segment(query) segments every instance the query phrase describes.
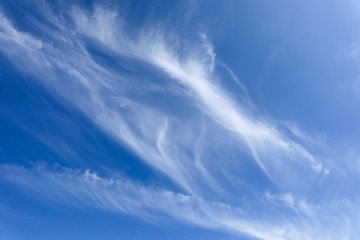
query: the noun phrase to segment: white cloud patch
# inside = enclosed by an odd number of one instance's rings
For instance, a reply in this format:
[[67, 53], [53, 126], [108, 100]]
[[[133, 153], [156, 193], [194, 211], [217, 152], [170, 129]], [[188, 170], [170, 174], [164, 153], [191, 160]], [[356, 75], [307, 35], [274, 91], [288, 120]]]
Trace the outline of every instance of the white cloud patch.
[[[85, 45], [81, 36], [85, 35], [96, 40], [114, 54], [134, 60], [146, 62], [161, 70], [189, 91], [184, 97], [196, 104], [204, 114], [228, 130], [238, 134], [242, 141], [237, 140], [239, 145], [247, 146], [253, 157], [266, 175], [271, 179], [276, 186], [285, 189], [297, 187], [306, 189], [322, 170], [322, 164], [313, 157], [304, 147], [281, 135], [274, 125], [261, 119], [255, 119], [245, 112], [245, 108], [229, 97], [226, 90], [215, 83], [214, 67], [215, 55], [214, 50], [203, 33], [200, 37], [202, 41], [199, 48], [195, 47], [192, 52], [184, 51], [166, 39], [177, 39], [173, 37], [165, 38], [164, 34], [157, 30], [148, 29], [141, 31], [135, 40], [129, 39], [122, 29], [122, 20], [114, 11], [96, 8], [92, 14], [82, 12], [79, 8], [69, 13], [73, 17], [76, 24], [76, 31], [70, 30], [62, 35], [69, 37], [65, 42], [60, 38], [61, 49], [56, 48], [16, 29], [7, 19], [1, 27], [3, 45], [2, 49], [19, 68], [33, 75], [52, 91], [60, 95], [82, 111], [101, 128], [131, 148], [147, 163], [166, 174], [183, 187], [187, 191], [197, 195], [200, 188], [197, 170], [193, 168], [194, 160], [179, 149], [179, 145], [184, 145], [199, 158], [193, 147], [194, 136], [185, 132], [195, 132], [198, 124], [192, 120], [186, 125], [186, 119], [178, 119], [166, 110], [155, 110], [158, 106], [145, 105], [132, 98], [134, 93], [129, 90], [132, 83], [127, 81], [127, 77], [118, 72], [115, 73], [93, 61]], [[206, 168], [214, 168], [210, 160], [201, 160], [209, 162], [199, 169], [205, 177], [202, 182], [210, 180], [210, 174]], [[212, 185], [217, 192], [222, 191], [214, 179]], [[60, 20], [58, 29], [66, 29]], [[117, 104], [119, 99], [131, 104]], [[181, 132], [174, 130], [181, 126], [185, 130]], [[303, 174], [308, 175], [304, 182]], [[203, 148], [208, 147], [205, 140]]]
[[[78, 10], [76, 17], [77, 26], [80, 32], [95, 39], [119, 54], [124, 54], [147, 62], [161, 69], [192, 92], [192, 99], [199, 104], [201, 110], [212, 118], [226, 129], [236, 132], [244, 139], [258, 164], [273, 182], [280, 187], [293, 187], [301, 182], [306, 185], [311, 183], [322, 170], [322, 162], [317, 160], [302, 146], [283, 136], [272, 124], [261, 119], [255, 119], [245, 112], [245, 108], [229, 97], [226, 90], [220, 86], [215, 84], [214, 66], [215, 52], [204, 34], [200, 35], [203, 42], [199, 47], [184, 51], [177, 46], [173, 47], [171, 42], [159, 30], [145, 29], [135, 41], [126, 38], [126, 34], [119, 30], [116, 24], [109, 25], [114, 27], [111, 31], [108, 25], [101, 27], [114, 34], [106, 34], [106, 39], [98, 30], [95, 35], [92, 31], [86, 31], [86, 29], [94, 29], [91, 22], [96, 19], [95, 29], [100, 23], [116, 22], [120, 21], [114, 14], [96, 11], [90, 16], [83, 14]], [[307, 177], [306, 181], [299, 181], [302, 177], [306, 171]], [[167, 37], [173, 40], [174, 37]]]
[[[311, 221], [317, 225], [313, 227], [299, 218], [294, 221], [290, 219], [276, 223], [271, 219], [259, 221], [253, 220], [251, 211], [219, 202], [210, 202], [198, 197], [174, 192], [168, 190], [147, 186], [134, 182], [122, 176], [118, 176], [111, 178], [104, 178], [89, 170], [82, 171], [76, 171], [69, 169], [58, 169], [50, 171], [43, 166], [38, 166], [32, 169], [8, 165], [0, 165], [0, 178], [25, 189], [28, 192], [49, 204], [66, 205], [70, 204], [77, 207], [88, 207], [99, 208], [110, 211], [134, 215], [149, 221], [162, 222], [157, 216], [166, 216], [185, 223], [205, 228], [218, 230], [239, 236], [250, 236], [258, 239], [275, 240], [288, 239], [343, 239], [344, 233], [340, 229], [349, 227], [347, 223], [343, 224], [341, 219], [335, 221], [338, 225], [331, 229], [319, 224], [318, 219]], [[290, 194], [280, 195], [279, 200], [291, 205], [295, 203]], [[274, 199], [274, 195], [268, 198]]]

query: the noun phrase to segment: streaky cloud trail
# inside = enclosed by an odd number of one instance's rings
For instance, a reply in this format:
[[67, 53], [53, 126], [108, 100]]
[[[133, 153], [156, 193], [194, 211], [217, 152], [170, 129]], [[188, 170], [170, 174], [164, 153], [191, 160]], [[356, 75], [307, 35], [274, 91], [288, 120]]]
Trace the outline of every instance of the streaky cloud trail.
[[[29, 169], [17, 166], [3, 165], [0, 168], [0, 179], [7, 181], [20, 187], [33, 194], [42, 201], [46, 200], [47, 204], [66, 205], [81, 208], [85, 207], [98, 208], [113, 212], [117, 212], [135, 215], [147, 221], [160, 223], [165, 220], [163, 214], [178, 221], [204, 228], [219, 230], [241, 237], [250, 236], [259, 239], [274, 240], [291, 239], [345, 239], [346, 232], [342, 232], [339, 226], [347, 228], [349, 222], [338, 219], [332, 230], [328, 229], [319, 235], [310, 225], [302, 222], [304, 218], [293, 221], [286, 220], [275, 224], [267, 221], [257, 221], [249, 211], [238, 207], [219, 202], [210, 202], [198, 197], [174, 192], [167, 190], [143, 185], [132, 181], [124, 176], [118, 175], [111, 178], [104, 178], [89, 170], [79, 171], [64, 168], [55, 170], [49, 170], [42, 164]], [[287, 194], [278, 196], [267, 193], [266, 198], [262, 200], [265, 205], [275, 205], [281, 202], [292, 205], [292, 207], [307, 214], [318, 214], [319, 209], [308, 209], [314, 207], [308, 205], [304, 202], [300, 202], [297, 207], [291, 195]], [[317, 227], [326, 227], [318, 220], [311, 222]], [[297, 224], [304, 224], [303, 228], [299, 230]], [[159, 220], [154, 213], [161, 215]]]

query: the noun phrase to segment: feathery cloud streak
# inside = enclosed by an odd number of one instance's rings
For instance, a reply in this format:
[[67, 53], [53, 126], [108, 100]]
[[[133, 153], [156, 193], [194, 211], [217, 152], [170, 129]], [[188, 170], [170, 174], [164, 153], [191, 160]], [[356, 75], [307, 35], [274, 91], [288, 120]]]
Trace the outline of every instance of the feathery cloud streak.
[[[120, 212], [135, 215], [149, 221], [161, 222], [165, 216], [173, 218], [188, 224], [206, 228], [224, 231], [239, 236], [250, 236], [259, 239], [275, 240], [288, 239], [346, 239], [347, 232], [343, 230], [349, 227], [347, 218], [334, 219], [330, 222], [323, 222], [314, 215], [322, 214], [327, 217], [332, 214], [325, 212], [334, 210], [328, 207], [326, 211], [310, 205], [304, 202], [295, 203], [290, 194], [277, 196], [267, 193], [262, 204], [268, 205], [268, 209], [283, 201], [292, 206], [297, 211], [301, 211], [304, 217], [293, 220], [286, 219], [275, 224], [272, 220], [255, 221], [254, 212], [219, 202], [210, 202], [201, 198], [152, 187], [148, 187], [130, 180], [123, 176], [118, 176], [111, 178], [103, 178], [88, 170], [83, 172], [66, 169], [49, 170], [42, 166], [38, 166], [32, 169], [8, 165], [1, 165], [0, 170], [1, 179], [5, 180], [17, 185], [41, 199], [51, 204], [98, 208], [114, 212]], [[308, 216], [313, 217], [311, 221], [306, 218]], [[339, 203], [344, 206], [349, 203]], [[163, 216], [159, 219], [154, 216]], [[328, 228], [331, 223], [332, 229]], [[320, 232], [317, 228], [322, 228]]]
[[[198, 45], [200, 50], [191, 53], [172, 47], [161, 32], [147, 29], [140, 33], [137, 40], [130, 40], [117, 24], [121, 19], [114, 12], [100, 8], [95, 8], [94, 12], [91, 16], [78, 9], [73, 10], [72, 14], [78, 32], [95, 39], [120, 56], [125, 56], [147, 62], [159, 68], [188, 89], [190, 98], [206, 114], [228, 130], [238, 133], [246, 143], [253, 157], [264, 172], [278, 187], [287, 189], [295, 187], [300, 183], [311, 184], [323, 168], [321, 162], [317, 160], [302, 146], [281, 135], [274, 125], [260, 119], [254, 119], [246, 113], [243, 107], [232, 100], [227, 94], [226, 90], [219, 86], [214, 84], [214, 64], [215, 54], [205, 35], [201, 35], [202, 44]], [[60, 42], [64, 47], [61, 52], [52, 46], [24, 33], [17, 31], [8, 20], [3, 17], [3, 23], [2, 31], [3, 51], [14, 56], [10, 57], [24, 70], [24, 64], [20, 62], [19, 55], [13, 55], [25, 51], [35, 66], [31, 66], [29, 71], [51, 88], [59, 92], [83, 111], [101, 127], [124, 142], [139, 154], [147, 163], [171, 176], [188, 191], [195, 193], [190, 187], [189, 167], [183, 166], [183, 161], [191, 165], [192, 159], [184, 160], [185, 156], [175, 156], [174, 151], [175, 146], [164, 146], [164, 137], [171, 137], [172, 133], [166, 134], [176, 125], [169, 120], [167, 113], [156, 112], [149, 106], [143, 106], [124, 96], [124, 88], [128, 84], [123, 76], [118, 73], [114, 75], [90, 59], [88, 53], [77, 32], [68, 31], [63, 35], [69, 38], [53, 39]], [[148, 121], [144, 123], [140, 118], [134, 126], [141, 133], [137, 137], [129, 125], [129, 120], [124, 117], [113, 103], [114, 98], [121, 101], [119, 105], [131, 106], [132, 115], [132, 121], [140, 117], [140, 113], [147, 116]], [[55, 74], [55, 70], [59, 70], [70, 77], [61, 82]], [[8, 51], [7, 45], [19, 45], [9, 49], [17, 49], [19, 52]], [[57, 22], [58, 29], [65, 29], [64, 23]], [[187, 139], [185, 144], [191, 149], [191, 140]], [[305, 173], [308, 181], [299, 181]], [[68, 86], [74, 86], [65, 94], [64, 89]], [[175, 138], [165, 142], [176, 142]], [[110, 91], [112, 99], [106, 96]], [[42, 72], [41, 77], [36, 73]], [[150, 139], [146, 143], [143, 139]], [[144, 152], [151, 153], [144, 156]], [[50, 77], [43, 78], [45, 74]]]

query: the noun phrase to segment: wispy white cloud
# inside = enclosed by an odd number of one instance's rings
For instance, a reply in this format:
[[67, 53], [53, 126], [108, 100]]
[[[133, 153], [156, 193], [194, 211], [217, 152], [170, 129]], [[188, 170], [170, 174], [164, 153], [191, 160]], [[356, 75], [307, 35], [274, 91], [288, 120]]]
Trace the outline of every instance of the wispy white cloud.
[[208, 202], [203, 199], [166, 190], [152, 187], [147, 187], [120, 176], [113, 178], [102, 178], [88, 170], [81, 172], [68, 169], [59, 169], [55, 172], [48, 171], [43, 166], [39, 166], [31, 170], [20, 167], [6, 165], [2, 165], [0, 170], [1, 172], [1, 178], [11, 182], [24, 188], [37, 196], [44, 201], [49, 203], [62, 205], [70, 203], [78, 207], [85, 206], [100, 208], [112, 211], [132, 214], [144, 219], [154, 221], [162, 221], [155, 216], [161, 213], [186, 223], [212, 229], [217, 229], [242, 235], [248, 235], [263, 239], [285, 239], [272, 230], [273, 227], [266, 224], [260, 226], [256, 223], [243, 219], [244, 211], [218, 202]]
[[[79, 207], [88, 207], [99, 208], [114, 212], [131, 214], [149, 221], [162, 221], [156, 216], [166, 216], [185, 223], [205, 228], [215, 229], [240, 236], [250, 236], [259, 239], [273, 240], [278, 239], [344, 239], [343, 227], [348, 228], [347, 223], [341, 223], [342, 219], [338, 219], [339, 225], [332, 229], [327, 229], [324, 225], [310, 226], [299, 217], [296, 221], [290, 220], [276, 222], [272, 219], [265, 218], [261, 221], [257, 221], [252, 218], [252, 210], [244, 209], [219, 202], [210, 202], [201, 198], [143, 185], [132, 181], [123, 176], [118, 176], [110, 178], [104, 178], [88, 170], [84, 171], [77, 171], [69, 169], [55, 169], [51, 172], [43, 166], [38, 166], [32, 169], [8, 165], [1, 165], [0, 170], [1, 179], [8, 181], [22, 188], [49, 204], [68, 205]], [[290, 194], [280, 196], [279, 200], [284, 201], [293, 206], [294, 202]], [[272, 195], [268, 195], [272, 199], [276, 198]], [[308, 231], [302, 231], [304, 227]], [[317, 221], [311, 221], [317, 224]]]
[[[80, 20], [76, 17], [77, 26], [81, 33], [94, 38], [115, 52], [132, 56], [145, 61], [161, 69], [191, 91], [193, 101], [197, 102], [204, 113], [208, 115], [226, 129], [236, 132], [244, 139], [258, 164], [268, 176], [272, 180], [280, 187], [286, 183], [292, 187], [301, 182], [309, 185], [322, 170], [322, 162], [318, 160], [301, 145], [285, 137], [276, 129], [275, 125], [260, 118], [254, 118], [244, 110], [247, 109], [229, 97], [227, 91], [215, 83], [214, 67], [215, 55], [213, 48], [207, 40], [206, 35], [202, 34], [201, 38], [203, 42], [199, 47], [186, 51], [172, 46], [172, 41], [167, 41], [175, 38], [166, 36], [158, 30], [147, 29], [135, 40], [127, 39], [126, 34], [117, 28], [110, 29], [108, 24], [101, 27], [114, 34], [105, 36], [98, 31], [94, 34], [84, 30], [93, 28], [90, 22], [97, 18], [95, 25], [119, 21], [114, 14], [106, 14], [97, 10], [93, 15], [88, 16], [77, 12], [77, 16], [82, 16]], [[307, 173], [307, 182], [299, 181], [305, 172]], [[292, 181], [288, 179], [298, 178]]]
[[[83, 113], [103, 131], [134, 152], [148, 165], [164, 174], [181, 187], [185, 194], [145, 187], [122, 178], [102, 178], [88, 171], [85, 174], [65, 169], [58, 173], [40, 169], [32, 171], [17, 167], [2, 166], [3, 178], [36, 192], [53, 201], [61, 200], [71, 204], [75, 202], [136, 215], [145, 218], [152, 218], [151, 209], [199, 226], [246, 234], [262, 239], [338, 239], [341, 234], [336, 232], [326, 233], [320, 222], [318, 232], [306, 217], [317, 215], [306, 199], [298, 200], [311, 190], [318, 177], [329, 171], [315, 155], [302, 144], [284, 134], [274, 122], [248, 111], [249, 107], [231, 97], [230, 90], [220, 84], [216, 70], [215, 50], [204, 33], [199, 35], [200, 41], [187, 49], [183, 48], [179, 37], [163, 29], [148, 26], [136, 33], [126, 31], [126, 21], [113, 10], [95, 7], [92, 13], [75, 8], [65, 13], [68, 18], [58, 17], [46, 7], [42, 14], [60, 30], [47, 31], [50, 40], [42, 40], [17, 28], [4, 15], [0, 15], [0, 49], [19, 70], [37, 80], [64, 102], [68, 103]], [[276, 209], [282, 207], [290, 208], [292, 216], [301, 223], [299, 227], [290, 219], [276, 211], [278, 218], [291, 222], [287, 224], [282, 221], [270, 221], [266, 214], [244, 213], [229, 203], [236, 202], [241, 191], [256, 197], [259, 190], [248, 189], [252, 180], [242, 176], [246, 170], [239, 170], [249, 156], [255, 161], [272, 183], [281, 193], [268, 195], [264, 204], [271, 204]], [[111, 55], [118, 66], [125, 66], [130, 73], [125, 73], [95, 61], [89, 47], [90, 43], [98, 50]], [[154, 89], [177, 105], [185, 114], [164, 103], [158, 104], [155, 99], [147, 94]], [[151, 89], [146, 85], [142, 71], [151, 73]], [[207, 195], [214, 199], [223, 199], [224, 203], [205, 201]], [[255, 209], [259, 205], [242, 202], [238, 205], [250, 205], [248, 209]], [[245, 89], [229, 68], [224, 66], [236, 81]], [[39, 29], [48, 29], [43, 24], [37, 23]], [[308, 141], [308, 137], [301, 135], [302, 141]], [[300, 132], [292, 129], [295, 135], [299, 136]], [[137, 91], [142, 88], [142, 97]], [[74, 24], [66, 21], [70, 18]]]

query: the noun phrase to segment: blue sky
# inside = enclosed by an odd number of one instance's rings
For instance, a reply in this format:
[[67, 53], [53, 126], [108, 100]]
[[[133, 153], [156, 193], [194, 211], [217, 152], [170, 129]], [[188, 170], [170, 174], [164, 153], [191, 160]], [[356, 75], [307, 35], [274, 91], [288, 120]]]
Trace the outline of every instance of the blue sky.
[[262, 239], [270, 240], [325, 239], [360, 239], [359, 191], [360, 169], [360, 114], [358, 110], [360, 96], [360, 4], [354, 0], [300, 1], [268, 1], [252, 0], [198, 1], [194, 0], [172, 1], [10, 1], [4, 0], [0, 5], [0, 239], [22, 240], [33, 239]]

